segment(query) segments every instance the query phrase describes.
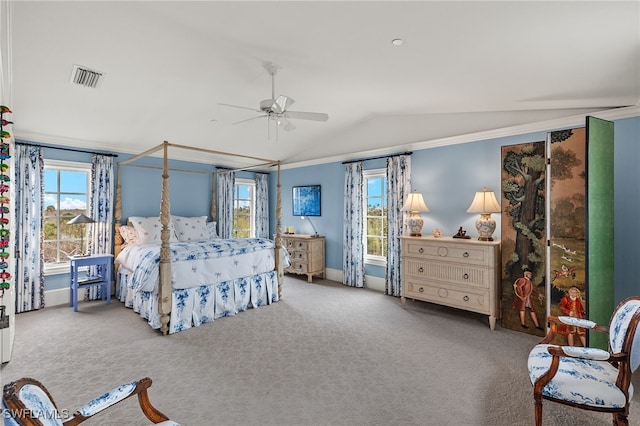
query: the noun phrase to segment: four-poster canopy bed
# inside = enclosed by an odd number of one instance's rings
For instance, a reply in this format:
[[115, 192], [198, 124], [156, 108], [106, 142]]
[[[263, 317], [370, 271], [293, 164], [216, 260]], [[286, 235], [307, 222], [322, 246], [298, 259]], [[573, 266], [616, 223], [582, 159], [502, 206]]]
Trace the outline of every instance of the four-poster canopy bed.
[[[280, 161], [174, 144], [167, 141], [118, 164], [115, 210], [114, 254], [116, 261], [117, 290], [121, 301], [147, 319], [153, 328], [159, 328], [164, 335], [202, 324], [223, 316], [230, 316], [251, 306], [256, 307], [277, 301], [281, 296], [285, 255], [281, 239], [281, 206]], [[215, 181], [212, 186], [211, 217], [214, 222], [208, 222], [196, 237], [178, 241], [173, 227], [182, 219], [184, 225], [202, 225], [201, 220], [207, 217], [172, 217], [170, 212], [169, 177], [169, 163], [168, 151], [170, 147], [191, 150], [223, 157], [236, 157], [258, 163], [247, 167], [238, 168], [230, 171], [240, 171], [273, 166], [277, 166], [276, 227], [274, 241], [261, 238], [220, 240], [215, 232], [216, 206]], [[163, 155], [160, 217], [150, 218], [131, 217], [123, 224], [122, 205], [121, 166], [160, 168], [130, 164], [161, 150]], [[122, 236], [136, 229], [149, 229], [149, 222], [161, 231], [148, 241], [128, 241]], [[144, 231], [145, 236], [156, 230]], [[212, 177], [221, 172], [211, 172]], [[180, 170], [184, 172], [199, 172], [188, 170]]]

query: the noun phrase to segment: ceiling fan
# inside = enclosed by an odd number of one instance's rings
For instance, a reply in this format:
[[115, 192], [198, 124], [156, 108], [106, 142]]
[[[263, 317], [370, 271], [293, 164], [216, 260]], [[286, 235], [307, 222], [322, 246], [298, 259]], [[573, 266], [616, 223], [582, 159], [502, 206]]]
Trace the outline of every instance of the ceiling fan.
[[278, 126], [287, 132], [296, 129], [289, 119], [297, 119], [317, 121], [327, 121], [329, 117], [326, 113], [291, 111], [288, 109], [295, 101], [291, 98], [287, 96], [281, 95], [276, 98], [275, 93], [275, 76], [280, 67], [268, 61], [264, 66], [267, 71], [271, 76], [272, 86], [271, 98], [263, 100], [259, 103], [259, 109], [223, 103], [218, 103], [218, 105], [243, 109], [254, 111], [263, 114], [233, 123], [237, 124], [265, 117], [267, 117], [268, 133], [270, 139], [270, 124], [272, 121], [276, 123], [276, 140], [278, 136]]

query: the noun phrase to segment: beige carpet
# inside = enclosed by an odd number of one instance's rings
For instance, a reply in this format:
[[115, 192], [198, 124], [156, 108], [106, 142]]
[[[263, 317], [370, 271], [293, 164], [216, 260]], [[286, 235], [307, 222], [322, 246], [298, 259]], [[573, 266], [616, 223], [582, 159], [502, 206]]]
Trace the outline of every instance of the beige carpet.
[[[60, 409], [74, 410], [89, 399], [121, 383], [146, 376], [152, 377], [151, 400], [159, 409], [184, 426], [199, 425], [533, 425], [532, 388], [527, 375], [527, 354], [539, 338], [498, 327], [492, 333], [484, 316], [420, 302], [411, 302], [403, 309], [397, 299], [373, 291], [349, 288], [329, 280], [311, 283], [287, 275], [281, 302], [163, 338], [122, 303], [84, 302], [76, 314], [70, 307], [55, 307], [16, 316], [16, 338], [12, 360], [2, 366], [2, 384], [28, 375], [41, 381], [48, 387]], [[553, 403], [545, 403], [544, 424], [562, 426], [611, 425], [609, 414], [587, 412]], [[97, 425], [148, 425], [134, 400], [128, 400], [85, 423]], [[637, 394], [632, 404], [631, 425], [640, 423], [640, 402]]]

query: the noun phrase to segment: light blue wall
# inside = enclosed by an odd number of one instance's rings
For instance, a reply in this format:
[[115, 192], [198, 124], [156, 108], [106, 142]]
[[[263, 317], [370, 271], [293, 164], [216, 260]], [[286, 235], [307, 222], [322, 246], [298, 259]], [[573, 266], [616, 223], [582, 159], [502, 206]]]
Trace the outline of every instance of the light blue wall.
[[[546, 140], [546, 132], [535, 132], [526, 134], [414, 151], [412, 158], [412, 188], [422, 193], [430, 212], [421, 214], [424, 220], [423, 234], [430, 234], [433, 228], [441, 229], [444, 235], [453, 235], [461, 225], [471, 236], [476, 234], [474, 222], [478, 215], [466, 213], [475, 193], [484, 186], [500, 194], [501, 146]], [[640, 117], [615, 121], [615, 302], [629, 296], [640, 294], [635, 265], [639, 254], [640, 229], [637, 218], [640, 214], [640, 122]], [[296, 185], [322, 184], [322, 217], [313, 219], [319, 233], [327, 238], [327, 268], [342, 270], [342, 231], [344, 167], [340, 162], [321, 165], [282, 170], [281, 183], [283, 190], [283, 226], [294, 225], [296, 232], [312, 233], [308, 224], [296, 225], [297, 220], [291, 216], [291, 188]], [[368, 265], [365, 273], [377, 277], [384, 277], [384, 268]], [[365, 169], [386, 167], [384, 161], [374, 160], [365, 162]], [[500, 237], [500, 215], [493, 214], [498, 224], [494, 236]], [[275, 174], [272, 173], [271, 190], [275, 192]], [[272, 231], [275, 231], [275, 214], [272, 214]], [[271, 212], [276, 208], [273, 201]]]
[[640, 117], [615, 121], [614, 128], [615, 145], [614, 150], [614, 200], [614, 268], [615, 272], [614, 301], [616, 303], [625, 298], [634, 295], [640, 295], [640, 285], [637, 264], [640, 253], [638, 242], [640, 241], [640, 227], [638, 223], [640, 215]]
[[[546, 131], [414, 151], [412, 158], [412, 187], [423, 194], [430, 212], [421, 214], [425, 222], [422, 234], [429, 234], [433, 228], [440, 228], [445, 235], [453, 235], [461, 225], [472, 235], [476, 233], [474, 225], [476, 215], [465, 213], [475, 192], [485, 186], [499, 193], [500, 189], [501, 146], [545, 140]], [[637, 243], [640, 239], [640, 228], [637, 223], [640, 210], [640, 117], [615, 121], [615, 302], [633, 294], [639, 294], [635, 264], [639, 252]], [[292, 215], [292, 186], [320, 184], [322, 191], [322, 216], [311, 218], [319, 233], [326, 237], [326, 267], [338, 270], [342, 269], [343, 201], [344, 167], [340, 162], [281, 170], [282, 205], [282, 226], [293, 226], [298, 233], [313, 233], [308, 222]], [[123, 167], [123, 218], [133, 215], [153, 216], [158, 214], [160, 203], [160, 172], [156, 170]], [[211, 187], [211, 175], [179, 172], [170, 172], [171, 213], [178, 215], [209, 215]], [[91, 162], [91, 155], [45, 148], [45, 158]], [[270, 173], [270, 219], [271, 233], [275, 233], [275, 210], [276, 172]], [[68, 285], [68, 275], [46, 276], [45, 289], [63, 288]], [[192, 170], [214, 171], [213, 166], [179, 161], [170, 161], [171, 167]], [[377, 277], [384, 277], [384, 268], [367, 265], [366, 274]], [[365, 161], [365, 169], [385, 168], [385, 160]], [[145, 158], [135, 164], [162, 165], [159, 158]], [[495, 235], [500, 236], [500, 216], [494, 215], [498, 225]], [[119, 154], [118, 162], [131, 157], [126, 154]]]

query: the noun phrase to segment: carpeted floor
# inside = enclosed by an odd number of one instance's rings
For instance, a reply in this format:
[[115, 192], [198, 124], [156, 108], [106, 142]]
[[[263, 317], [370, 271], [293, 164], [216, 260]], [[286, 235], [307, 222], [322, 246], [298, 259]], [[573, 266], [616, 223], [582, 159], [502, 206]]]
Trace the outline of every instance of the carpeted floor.
[[[45, 383], [60, 408], [73, 411], [88, 400], [124, 382], [148, 376], [154, 380], [149, 394], [154, 405], [183, 426], [216, 425], [435, 425], [533, 425], [533, 397], [526, 366], [527, 354], [539, 338], [502, 328], [491, 331], [485, 316], [410, 300], [404, 309], [398, 299], [368, 290], [350, 288], [323, 279], [310, 284], [302, 279], [286, 276], [282, 301], [163, 338], [142, 319], [118, 302], [107, 305], [102, 302], [82, 302], [78, 313], [67, 307], [53, 307], [16, 316], [16, 337], [12, 360], [1, 367], [2, 384], [28, 375]], [[590, 412], [545, 402], [544, 424], [548, 426], [609, 425], [611, 417], [607, 414]], [[135, 400], [128, 400], [86, 422], [95, 425], [148, 425]], [[640, 422], [639, 395], [634, 396], [629, 423]]]

